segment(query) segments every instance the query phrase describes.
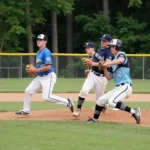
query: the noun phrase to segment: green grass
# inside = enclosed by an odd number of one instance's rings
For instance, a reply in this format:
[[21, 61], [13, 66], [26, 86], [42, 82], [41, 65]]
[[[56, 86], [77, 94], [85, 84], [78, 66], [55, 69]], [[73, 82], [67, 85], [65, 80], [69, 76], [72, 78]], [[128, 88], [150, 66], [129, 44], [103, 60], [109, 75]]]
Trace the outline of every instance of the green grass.
[[[64, 150], [121, 150], [148, 150], [150, 146], [150, 127], [143, 127], [135, 125], [131, 125], [119, 123], [105, 122], [101, 122], [94, 124], [88, 124], [83, 121], [4, 121], [0, 120], [0, 137], [1, 135], [0, 144], [0, 150]], [[63, 106], [50, 103], [46, 102], [32, 102], [32, 110], [47, 109], [51, 109], [66, 108]], [[19, 109], [23, 106], [21, 102], [0, 102], [0, 111], [14, 111]], [[150, 103], [146, 102], [128, 102], [127, 105], [137, 107], [145, 108], [150, 109]], [[86, 102], [84, 105], [85, 108], [91, 108], [95, 106], [94, 102]]]
[[[44, 102], [32, 102], [32, 110], [37, 110], [52, 109], [66, 109], [66, 107], [62, 105], [59, 105], [51, 103], [46, 102], [42, 101]], [[0, 112], [4, 112], [17, 111], [21, 109], [23, 105], [23, 102], [0, 102]], [[126, 102], [126, 104], [132, 107], [140, 107], [142, 109], [150, 109], [150, 103], [148, 102]], [[85, 102], [83, 106], [85, 108], [93, 108], [95, 107], [95, 103], [93, 102]], [[76, 106], [76, 101], [75, 104]]]
[[[25, 89], [32, 80], [31, 78], [24, 78], [22, 79], [0, 79], [0, 92], [24, 92]], [[54, 92], [79, 92], [83, 84], [85, 79], [58, 79], [56, 85], [54, 89]], [[150, 80], [133, 80], [133, 92], [136, 93], [150, 93]], [[107, 91], [113, 88], [114, 86], [114, 82], [112, 81], [110, 81], [107, 88]]]
[[61, 150], [121, 150], [148, 150], [150, 146], [150, 128], [144, 127], [139, 127], [135, 125], [131, 125], [115, 123], [103, 123], [103, 122], [95, 124], [88, 124], [84, 122], [78, 121], [67, 121], [69, 122], [63, 121], [0, 121], [0, 132], [1, 138], [0, 143], [0, 149], [3, 150]]

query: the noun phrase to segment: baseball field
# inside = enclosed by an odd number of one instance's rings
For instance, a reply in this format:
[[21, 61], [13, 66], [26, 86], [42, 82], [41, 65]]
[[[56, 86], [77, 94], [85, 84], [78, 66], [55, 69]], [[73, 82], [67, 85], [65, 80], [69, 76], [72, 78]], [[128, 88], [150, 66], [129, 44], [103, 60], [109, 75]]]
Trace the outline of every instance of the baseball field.
[[[127, 150], [125, 149], [134, 150], [146, 150], [150, 149], [150, 88], [150, 80], [133, 80], [133, 95], [129, 98], [125, 100], [125, 103], [133, 107], [140, 107], [142, 112], [142, 120], [140, 125], [137, 125], [131, 115], [125, 112], [108, 109], [105, 114], [102, 115], [98, 123], [90, 124], [85, 122], [88, 118], [88, 116], [93, 116], [94, 100], [94, 96], [93, 92], [90, 93], [84, 105], [84, 108], [80, 117], [76, 118], [72, 117], [69, 109], [61, 105], [58, 105], [46, 102], [42, 100], [40, 92], [33, 96], [32, 109], [32, 115], [28, 116], [16, 116], [15, 111], [21, 110], [23, 103], [23, 93], [26, 86], [30, 83], [32, 79], [0, 79], [0, 133], [1, 137], [0, 142], [0, 150], [59, 150], [63, 149], [68, 150], [92, 150], [90, 149], [99, 150]], [[54, 94], [60, 96], [67, 97], [72, 96], [76, 103], [77, 97], [83, 83], [85, 79], [58, 79], [57, 83], [54, 89]], [[108, 91], [113, 88], [113, 82], [110, 82], [106, 91]]]

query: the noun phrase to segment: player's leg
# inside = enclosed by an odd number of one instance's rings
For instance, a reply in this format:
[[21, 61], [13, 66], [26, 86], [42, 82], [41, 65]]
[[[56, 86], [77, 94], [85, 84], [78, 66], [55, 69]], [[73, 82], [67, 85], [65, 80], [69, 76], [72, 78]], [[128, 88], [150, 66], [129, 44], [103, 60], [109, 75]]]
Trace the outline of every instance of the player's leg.
[[76, 112], [75, 110], [72, 115], [76, 117], [78, 117], [80, 115], [83, 104], [85, 100], [85, 99], [90, 91], [90, 90], [94, 88], [94, 81], [93, 74], [90, 72], [87, 77], [85, 81], [79, 94], [77, 108]]
[[102, 97], [100, 96], [104, 95], [105, 90], [108, 83], [108, 80], [104, 77], [97, 77], [94, 82], [95, 96], [95, 101], [97, 101], [99, 97]]
[[[108, 83], [108, 80], [104, 77], [97, 77], [96, 79], [95, 77], [94, 85], [95, 83], [94, 89], [95, 87], [95, 101], [97, 101], [99, 97], [100, 97], [104, 94], [106, 87]], [[104, 114], [107, 106], [106, 104], [103, 110], [103, 112]]]
[[114, 107], [132, 114], [132, 115], [135, 119], [138, 125], [140, 123], [141, 115], [140, 109], [138, 108], [134, 108], [134, 109], [128, 106], [122, 102], [122, 101], [128, 97], [132, 94], [132, 87], [128, 84], [124, 84], [126, 85], [120, 86], [115, 88], [116, 90], [112, 96], [109, 100], [108, 102], [110, 106]]
[[36, 77], [29, 85], [25, 90], [25, 94], [24, 101], [23, 109], [20, 111], [15, 113], [19, 115], [20, 113], [20, 115], [23, 114], [29, 114], [30, 113], [31, 105], [31, 101], [32, 95], [38, 91], [41, 87], [40, 80], [39, 82], [39, 77]]
[[54, 74], [56, 73], [51, 73], [48, 75], [43, 77], [43, 79], [41, 76], [41, 81], [40, 79], [42, 86], [42, 96], [45, 101], [52, 102], [57, 104], [61, 104], [66, 106], [69, 107], [72, 112], [73, 112], [74, 106], [74, 104], [71, 98], [64, 98], [54, 95], [52, 95], [52, 92], [57, 79], [56, 75]]
[[100, 116], [100, 115], [104, 108], [107, 103], [108, 105], [108, 102], [111, 96], [114, 92], [114, 89], [110, 91], [97, 99], [95, 108], [93, 118], [88, 118], [90, 119], [86, 122], [97, 122]]

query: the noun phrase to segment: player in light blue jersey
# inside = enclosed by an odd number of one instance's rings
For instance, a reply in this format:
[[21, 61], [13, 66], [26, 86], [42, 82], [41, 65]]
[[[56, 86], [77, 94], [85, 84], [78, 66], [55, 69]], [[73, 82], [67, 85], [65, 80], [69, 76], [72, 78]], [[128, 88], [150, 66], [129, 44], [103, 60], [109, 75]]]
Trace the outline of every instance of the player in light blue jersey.
[[[100, 115], [105, 105], [108, 104], [109, 106], [110, 107], [119, 109], [127, 112], [132, 114], [132, 115], [135, 119], [137, 124], [139, 124], [141, 120], [141, 115], [140, 108], [130, 108], [130, 107], [125, 105], [122, 101], [128, 97], [132, 94], [132, 82], [130, 76], [130, 71], [128, 59], [125, 53], [121, 51], [122, 49], [122, 41], [118, 39], [114, 39], [109, 43], [110, 49], [111, 51], [114, 56], [114, 58], [112, 61], [106, 62], [103, 65], [104, 74], [108, 80], [114, 79], [115, 84], [115, 88], [110, 91], [102, 96], [98, 98], [95, 108], [94, 116], [87, 121], [90, 122], [97, 122]], [[110, 66], [111, 64], [111, 68], [109, 72], [108, 73], [107, 67]]]
[[25, 91], [25, 95], [23, 109], [15, 113], [18, 115], [26, 115], [30, 114], [31, 106], [31, 99], [32, 95], [36, 93], [38, 90], [42, 89], [42, 97], [45, 101], [52, 102], [57, 104], [61, 104], [66, 106], [68, 106], [72, 113], [74, 109], [74, 104], [71, 98], [64, 98], [53, 95], [52, 94], [53, 89], [57, 79], [53, 66], [52, 55], [49, 49], [46, 47], [47, 41], [48, 40], [46, 35], [42, 34], [39, 34], [37, 38], [37, 45], [39, 49], [37, 52], [36, 57], [36, 67], [35, 67], [28, 69], [28, 73], [31, 74], [37, 74], [37, 76], [29, 85], [26, 89]]

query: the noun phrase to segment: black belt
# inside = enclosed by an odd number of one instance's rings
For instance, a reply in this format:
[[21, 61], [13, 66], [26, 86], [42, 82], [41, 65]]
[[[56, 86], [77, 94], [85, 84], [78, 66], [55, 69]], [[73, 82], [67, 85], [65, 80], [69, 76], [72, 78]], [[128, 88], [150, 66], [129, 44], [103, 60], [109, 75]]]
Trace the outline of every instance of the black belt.
[[104, 77], [104, 74], [101, 74], [92, 70], [92, 74], [93, 73], [98, 76]]
[[48, 74], [38, 75], [41, 77], [48, 75], [50, 73], [46, 73]]
[[[128, 84], [130, 83], [123, 83], [116, 85], [117, 87], [123, 85]], [[131, 86], [132, 86], [131, 82], [130, 85]]]

